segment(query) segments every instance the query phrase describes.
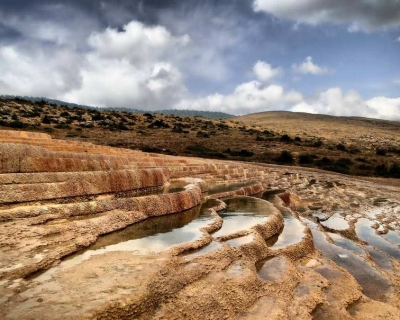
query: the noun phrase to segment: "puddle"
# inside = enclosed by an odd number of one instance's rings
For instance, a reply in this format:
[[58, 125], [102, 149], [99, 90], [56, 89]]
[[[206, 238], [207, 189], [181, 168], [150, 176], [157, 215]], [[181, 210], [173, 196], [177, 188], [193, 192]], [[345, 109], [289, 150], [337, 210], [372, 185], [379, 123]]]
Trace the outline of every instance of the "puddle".
[[299, 220], [294, 217], [289, 213], [283, 212], [284, 220], [284, 226], [282, 232], [278, 235], [271, 238], [266, 241], [268, 246], [273, 249], [280, 249], [297, 243], [301, 241], [305, 235], [304, 231], [305, 229], [304, 225]]
[[387, 233], [387, 234], [382, 235], [383, 238], [388, 241], [395, 245], [400, 246], [400, 236], [399, 232], [390, 230]]
[[332, 230], [336, 230], [340, 231], [341, 230], [345, 230], [349, 228], [349, 222], [340, 217], [334, 216], [325, 221], [322, 221], [320, 222], [322, 226], [326, 227]]
[[243, 274], [244, 270], [240, 262], [234, 262], [228, 269], [226, 272], [228, 276], [233, 277], [241, 276]]
[[277, 195], [286, 191], [285, 189], [275, 189], [273, 190], [268, 190], [264, 191], [261, 197], [263, 199], [269, 201], [273, 201], [274, 197]]
[[228, 208], [219, 214], [223, 219], [223, 223], [222, 228], [213, 234], [214, 239], [215, 238], [224, 236], [248, 229], [256, 225], [267, 221], [267, 216], [272, 213], [271, 210], [270, 204], [261, 199], [242, 196], [244, 197], [236, 197], [224, 200]]
[[348, 250], [350, 250], [362, 256], [365, 256], [366, 254], [364, 250], [354, 242], [340, 235], [333, 233], [327, 233], [332, 239], [336, 245]]
[[[201, 238], [204, 234], [199, 230], [207, 225], [215, 219], [207, 214], [203, 215], [204, 209], [201, 205], [190, 210], [180, 213], [164, 216], [151, 218], [129, 226], [122, 230], [118, 231], [99, 237], [97, 242], [85, 249], [75, 253], [63, 259], [60, 265], [44, 272], [33, 278], [36, 281], [44, 281], [51, 278], [53, 274], [61, 270], [70, 268], [88, 259], [93, 256], [115, 251], [120, 251], [131, 252], [135, 254], [152, 254], [167, 250], [176, 245], [186, 242], [190, 242]], [[209, 206], [206, 203], [205, 207]]]
[[174, 193], [184, 191], [186, 186], [190, 184], [190, 183], [187, 182], [182, 180], [177, 180], [179, 181], [173, 181], [169, 183], [171, 184], [167, 186], [162, 189], [160, 193]]
[[250, 243], [255, 240], [254, 239], [253, 235], [247, 235], [247, 236], [235, 238], [227, 241], [225, 242], [228, 244], [232, 247], [234, 248], [239, 247], [246, 244]]
[[286, 262], [285, 258], [281, 257], [273, 257], [257, 262], [256, 264], [256, 268], [259, 276], [263, 279], [269, 281], [275, 281], [282, 277], [285, 271], [286, 266]]
[[304, 284], [301, 284], [301, 283], [297, 285], [294, 291], [294, 295], [297, 297], [302, 297], [308, 295], [309, 295], [310, 292], [309, 287]]
[[382, 269], [390, 271], [394, 270], [393, 269], [393, 268], [390, 258], [386, 255], [376, 250], [375, 249], [374, 247], [369, 245], [370, 246], [365, 246], [366, 249], [376, 264], [378, 266]]
[[371, 228], [372, 222], [367, 219], [363, 218], [358, 220], [355, 226], [356, 233], [360, 239], [366, 242], [375, 247], [381, 251], [398, 260], [400, 260], [400, 252], [399, 248], [389, 242], [382, 237], [376, 234], [375, 229]]
[[216, 241], [212, 241], [211, 243], [199, 249], [190, 251], [188, 252], [186, 252], [182, 255], [188, 258], [191, 258], [200, 256], [211, 252], [216, 251], [221, 248], [222, 248], [222, 244]]
[[[328, 242], [323, 232], [319, 231], [312, 227], [311, 230], [313, 237], [315, 248], [322, 252], [323, 255], [347, 270], [356, 279], [363, 289], [363, 293], [372, 299], [380, 301], [387, 301], [389, 295], [391, 290], [391, 283], [367, 262], [361, 257], [350, 251]], [[310, 227], [313, 224], [309, 224]]]
[[225, 184], [227, 183], [222, 184], [218, 184], [209, 186], [208, 193], [210, 195], [226, 192], [235, 191], [243, 187], [250, 186], [258, 183], [258, 181], [248, 181], [246, 182], [237, 183]]
[[328, 280], [332, 281], [336, 279], [340, 278], [343, 276], [342, 272], [339, 271], [328, 265], [324, 265], [322, 266], [316, 267], [314, 270], [320, 274], [325, 278]]

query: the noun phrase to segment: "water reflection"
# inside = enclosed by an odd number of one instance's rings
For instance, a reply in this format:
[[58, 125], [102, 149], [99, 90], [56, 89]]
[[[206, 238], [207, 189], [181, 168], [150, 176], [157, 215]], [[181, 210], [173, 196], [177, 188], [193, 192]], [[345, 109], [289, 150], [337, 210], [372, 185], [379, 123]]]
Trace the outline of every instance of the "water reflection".
[[243, 196], [239, 197], [234, 197], [223, 201], [227, 204], [227, 209], [223, 212], [219, 213], [224, 221], [221, 229], [213, 234], [213, 237], [220, 237], [224, 236], [248, 229], [258, 224], [266, 222], [269, 215], [272, 214], [271, 205], [267, 202], [261, 199], [250, 197]]
[[209, 214], [208, 208], [212, 205], [208, 201], [202, 205], [184, 212], [165, 216], [151, 218], [129, 226], [122, 230], [118, 231], [99, 237], [98, 241], [87, 248], [65, 258], [60, 265], [45, 272], [34, 280], [37, 281], [43, 281], [49, 279], [55, 273], [61, 270], [70, 268], [86, 260], [95, 255], [100, 255], [108, 252], [117, 251], [127, 251], [136, 254], [150, 254], [160, 252], [171, 248], [176, 245], [200, 239], [204, 234], [199, 230], [213, 221], [214, 217]]
[[370, 227], [372, 223], [369, 219], [362, 218], [357, 221], [356, 226], [356, 232], [358, 236], [361, 240], [365, 241], [377, 248], [383, 252], [399, 260], [400, 260], [400, 251], [398, 247], [397, 247], [380, 236], [376, 234], [375, 230]]
[[208, 192], [210, 195], [220, 193], [226, 192], [235, 191], [243, 187], [249, 186], [253, 185], [257, 183], [257, 181], [246, 181], [248, 182], [234, 183], [227, 184], [229, 183], [219, 184], [209, 186]]

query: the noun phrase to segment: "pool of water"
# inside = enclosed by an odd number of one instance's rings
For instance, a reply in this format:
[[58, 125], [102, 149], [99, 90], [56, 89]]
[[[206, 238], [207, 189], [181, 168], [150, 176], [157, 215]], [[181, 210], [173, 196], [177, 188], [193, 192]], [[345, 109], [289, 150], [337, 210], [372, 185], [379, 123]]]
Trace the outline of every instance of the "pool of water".
[[388, 230], [387, 234], [382, 235], [383, 238], [388, 241], [395, 245], [400, 246], [400, 233], [397, 231]]
[[267, 240], [267, 245], [272, 249], [280, 249], [297, 243], [301, 241], [305, 235], [304, 230], [305, 232], [305, 226], [299, 220], [294, 217], [287, 211], [282, 212], [284, 219], [284, 225], [283, 229], [281, 233]]
[[246, 181], [248, 182], [234, 183], [228, 183], [220, 184], [210, 185], [208, 190], [208, 194], [213, 195], [211, 194], [216, 194], [226, 192], [235, 191], [243, 187], [250, 186], [258, 183], [258, 181]]
[[231, 247], [236, 248], [246, 244], [250, 243], [254, 241], [254, 239], [253, 235], [248, 235], [246, 236], [240, 237], [228, 240], [228, 241], [225, 242], [231, 246]]
[[164, 187], [160, 193], [172, 193], [184, 191], [186, 186], [190, 184], [190, 183], [187, 182], [182, 180], [178, 180], [176, 181], [172, 181], [168, 186]]
[[222, 244], [216, 241], [211, 241], [211, 243], [199, 249], [183, 253], [183, 257], [184, 256], [187, 258], [192, 258], [200, 256], [207, 254], [211, 252], [217, 251], [218, 249], [222, 248]]
[[272, 190], [267, 190], [263, 192], [261, 198], [268, 201], [273, 201], [274, 197], [277, 195], [286, 191], [285, 189], [270, 189]]
[[325, 256], [347, 270], [357, 281], [361, 285], [363, 293], [372, 299], [380, 301], [387, 301], [392, 289], [392, 287], [389, 280], [380, 273], [369, 263], [362, 257], [356, 254], [351, 250], [345, 249], [337, 245], [328, 242], [323, 232], [318, 230], [316, 224], [308, 221], [307, 223], [311, 230], [315, 248], [319, 250]]
[[336, 245], [348, 250], [351, 250], [356, 253], [362, 256], [365, 256], [366, 254], [364, 250], [358, 245], [354, 242], [340, 235], [333, 233], [327, 233], [332, 239]]
[[222, 228], [213, 234], [213, 237], [216, 238], [224, 236], [248, 229], [258, 224], [261, 224], [267, 221], [268, 216], [272, 214], [272, 209], [269, 203], [261, 199], [243, 196], [241, 197], [234, 197], [223, 201], [227, 204], [227, 209], [218, 214], [223, 218], [223, 223]]
[[321, 225], [328, 228], [332, 230], [336, 230], [340, 231], [341, 230], [345, 230], [349, 228], [349, 223], [343, 218], [339, 216], [333, 216], [328, 219], [329, 220], [323, 221], [321, 221]]
[[263, 279], [269, 281], [275, 281], [282, 277], [285, 271], [286, 267], [286, 262], [285, 258], [281, 257], [271, 257], [273, 258], [268, 258], [264, 260], [260, 261], [256, 263], [256, 268], [259, 276]]
[[155, 217], [136, 223], [121, 230], [99, 237], [97, 241], [92, 245], [63, 259], [60, 265], [45, 272], [33, 279], [37, 281], [44, 281], [60, 270], [70, 268], [88, 259], [93, 256], [115, 251], [127, 251], [136, 254], [153, 254], [170, 249], [174, 246], [184, 243], [200, 239], [204, 234], [199, 230], [212, 222], [214, 217], [210, 215], [208, 209], [211, 205], [208, 201], [202, 205], [184, 212], [160, 217]]
[[357, 221], [355, 226], [356, 232], [358, 237], [362, 240], [375, 247], [381, 251], [398, 260], [400, 260], [400, 251], [398, 247], [385, 239], [379, 235], [376, 234], [375, 229], [371, 228], [372, 222], [366, 218], [362, 218]]

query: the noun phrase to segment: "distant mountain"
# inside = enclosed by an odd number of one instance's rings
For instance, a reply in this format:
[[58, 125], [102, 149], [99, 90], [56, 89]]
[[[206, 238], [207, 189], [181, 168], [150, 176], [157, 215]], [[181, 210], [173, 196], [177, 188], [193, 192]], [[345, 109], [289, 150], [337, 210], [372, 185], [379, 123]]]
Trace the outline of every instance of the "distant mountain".
[[108, 107], [102, 108], [84, 105], [72, 103], [44, 97], [17, 96], [8, 95], [0, 95], [0, 99], [13, 100], [24, 100], [34, 102], [40, 102], [42, 101], [51, 104], [59, 106], [66, 106], [70, 108], [80, 108], [94, 110], [125, 111], [123, 112], [138, 113], [150, 113], [154, 114], [157, 113], [166, 115], [189, 116], [187, 117], [196, 116], [200, 116], [204, 118], [217, 119], [224, 119], [228, 118], [233, 117], [233, 115], [221, 112], [213, 111], [190, 110], [170, 109], [151, 111], [144, 110], [132, 108], [120, 108]]

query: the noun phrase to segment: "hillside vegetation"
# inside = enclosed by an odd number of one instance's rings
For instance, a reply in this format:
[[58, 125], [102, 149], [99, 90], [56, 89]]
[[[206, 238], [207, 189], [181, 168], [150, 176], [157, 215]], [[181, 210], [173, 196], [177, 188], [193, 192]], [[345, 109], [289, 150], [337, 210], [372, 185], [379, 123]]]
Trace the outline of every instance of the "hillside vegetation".
[[125, 111], [89, 109], [52, 104], [42, 101], [33, 102], [21, 99], [0, 99], [0, 128], [5, 129], [13, 128], [48, 133], [55, 138], [88, 141], [99, 144], [159, 153], [267, 163], [298, 165], [356, 175], [400, 178], [400, 123], [373, 119], [351, 118], [284, 112], [268, 112], [223, 120], [173, 115], [145, 113], [134, 113]]

